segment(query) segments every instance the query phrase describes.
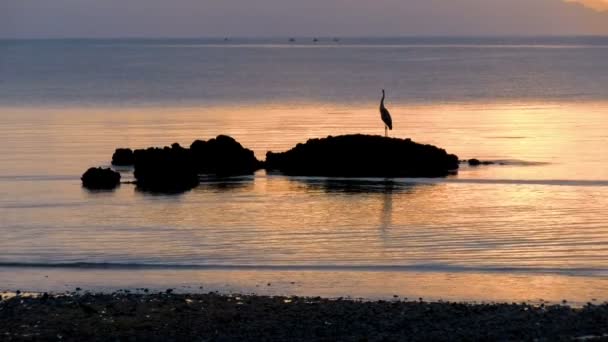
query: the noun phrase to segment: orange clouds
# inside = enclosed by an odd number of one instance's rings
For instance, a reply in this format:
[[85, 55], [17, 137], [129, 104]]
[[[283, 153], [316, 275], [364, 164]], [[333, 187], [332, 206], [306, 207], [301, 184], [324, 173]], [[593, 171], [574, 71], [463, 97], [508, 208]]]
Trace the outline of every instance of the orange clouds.
[[563, 0], [566, 2], [575, 3], [579, 3], [586, 7], [593, 9], [597, 11], [608, 11], [608, 0]]

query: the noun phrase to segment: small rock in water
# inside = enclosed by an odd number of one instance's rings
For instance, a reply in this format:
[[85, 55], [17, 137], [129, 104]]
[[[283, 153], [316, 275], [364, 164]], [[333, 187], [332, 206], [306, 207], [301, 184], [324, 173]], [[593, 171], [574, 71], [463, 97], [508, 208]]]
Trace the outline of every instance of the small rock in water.
[[477, 159], [473, 158], [468, 160], [468, 164], [471, 166], [477, 166], [481, 165], [481, 161]]
[[120, 183], [121, 177], [119, 173], [112, 170], [108, 168], [105, 169], [101, 168], [90, 168], [81, 176], [82, 183], [85, 188], [92, 189], [113, 189], [117, 187]]
[[467, 161], [470, 166], [488, 165], [494, 165], [495, 163], [496, 162], [488, 161], [480, 161], [479, 159], [473, 158], [474, 159], [470, 159]]

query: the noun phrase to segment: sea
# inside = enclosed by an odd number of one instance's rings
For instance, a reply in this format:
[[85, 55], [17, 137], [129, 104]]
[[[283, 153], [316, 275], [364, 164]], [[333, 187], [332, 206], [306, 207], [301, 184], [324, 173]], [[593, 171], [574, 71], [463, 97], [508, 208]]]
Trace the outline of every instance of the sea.
[[[598, 303], [608, 299], [608, 37], [426, 37], [368, 38], [310, 37], [249, 38], [225, 37], [198, 39], [96, 39], [0, 40], [0, 291], [103, 291], [174, 288], [178, 291], [345, 297], [369, 299], [386, 298], [487, 302]], [[134, 188], [131, 168], [118, 168], [125, 183], [113, 191], [90, 191], [81, 187], [80, 175], [91, 166], [109, 167], [114, 148], [183, 145], [225, 134], [233, 137], [263, 160], [267, 151], [284, 151], [308, 139], [343, 134], [385, 134], [378, 109], [382, 88], [395, 125], [390, 136], [436, 145], [464, 159], [476, 158], [496, 164], [473, 167], [463, 164], [457, 174], [444, 178], [347, 179], [315, 177], [291, 177], [260, 171], [251, 176], [205, 180], [199, 187], [181, 194], [150, 194]]]

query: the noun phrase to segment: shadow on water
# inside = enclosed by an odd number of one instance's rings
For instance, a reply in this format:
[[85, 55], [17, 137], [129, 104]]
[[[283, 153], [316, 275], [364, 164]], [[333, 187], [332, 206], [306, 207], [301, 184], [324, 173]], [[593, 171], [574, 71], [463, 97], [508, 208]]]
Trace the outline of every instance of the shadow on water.
[[206, 176], [208, 177], [202, 177], [199, 186], [193, 189], [194, 192], [205, 191], [222, 192], [226, 192], [250, 189], [254, 186], [255, 176], [245, 176], [223, 177]]
[[135, 193], [142, 196], [147, 197], [156, 197], [160, 198], [165, 197], [169, 197], [178, 198], [194, 189], [186, 190], [174, 190], [160, 191], [156, 191], [140, 187], [136, 185], [134, 189]]
[[304, 185], [309, 189], [317, 191], [323, 191], [327, 193], [346, 194], [385, 194], [389, 195], [395, 193], [411, 193], [415, 187], [426, 186], [430, 184], [410, 183], [387, 178], [367, 179], [353, 179], [331, 178], [299, 177], [290, 179]]
[[304, 177], [293, 177], [288, 179], [293, 182], [296, 182], [305, 187], [304, 191], [318, 192], [322, 192], [329, 195], [333, 195], [353, 197], [365, 197], [372, 200], [378, 204], [377, 219], [377, 226], [379, 234], [383, 240], [387, 240], [389, 235], [389, 230], [393, 223], [393, 201], [404, 196], [413, 196], [421, 190], [425, 191], [436, 186], [432, 183], [410, 182], [404, 179], [384, 178], [358, 178], [354, 179], [334, 178]]
[[196, 193], [201, 192], [225, 192], [249, 189], [252, 188], [255, 180], [255, 176], [239, 176], [227, 177], [205, 176], [200, 176], [200, 184], [191, 189], [177, 189], [174, 191], [154, 191], [136, 186], [135, 191], [139, 194], [146, 196], [163, 197], [177, 197], [192, 192]]
[[380, 231], [382, 235], [383, 239], [386, 239], [386, 234], [387, 228], [391, 225], [392, 221], [393, 205], [392, 207], [393, 202], [393, 198], [392, 193], [385, 192], [382, 199], [382, 210], [380, 214]]
[[112, 194], [119, 190], [120, 190], [121, 186], [120, 184], [114, 188], [110, 189], [94, 189], [88, 188], [84, 186], [81, 186], [82, 191], [88, 195], [95, 196], [103, 195], [105, 194], [107, 195]]

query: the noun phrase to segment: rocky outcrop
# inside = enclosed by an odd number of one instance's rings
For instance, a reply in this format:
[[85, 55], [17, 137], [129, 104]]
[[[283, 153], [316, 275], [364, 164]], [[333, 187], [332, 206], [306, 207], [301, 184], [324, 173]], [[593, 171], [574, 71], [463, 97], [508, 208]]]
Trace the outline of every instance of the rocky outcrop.
[[112, 165], [119, 166], [132, 166], [134, 163], [134, 154], [132, 150], [128, 148], [120, 148], [116, 149], [112, 157]]
[[225, 135], [220, 135], [215, 138], [207, 141], [197, 140], [192, 143], [190, 147], [195, 166], [200, 174], [211, 174], [221, 176], [227, 176], [253, 174], [257, 170], [261, 168], [261, 162], [256, 159], [253, 151], [245, 148], [233, 138]]
[[101, 168], [90, 168], [81, 176], [82, 184], [85, 188], [92, 189], [113, 189], [119, 186], [121, 177], [119, 173], [112, 170], [108, 168], [105, 169]]
[[198, 185], [199, 181], [198, 174], [190, 150], [186, 149], [175, 143], [171, 147], [142, 149], [134, 151], [134, 174], [137, 186], [140, 190], [171, 193], [187, 191]]
[[436, 146], [419, 144], [407, 139], [390, 138], [381, 136], [359, 135], [348, 135], [309, 140], [305, 143], [297, 145], [289, 151], [278, 153], [268, 152], [266, 162], [263, 163], [256, 159], [254, 153], [229, 136], [221, 135], [207, 141], [195, 140], [188, 149], [176, 143], [170, 147], [133, 150], [121, 148], [116, 150], [113, 156], [113, 165], [134, 165], [134, 175], [138, 189], [155, 192], [181, 192], [186, 191], [198, 185], [200, 175], [222, 176], [250, 175], [262, 167], [270, 171], [278, 171], [287, 175], [343, 177], [440, 177], [448, 175], [458, 168], [459, 162], [457, 157]]
[[318, 139], [310, 139], [304, 144], [299, 144], [287, 152], [278, 153], [268, 152], [266, 158], [266, 169], [279, 171], [287, 175], [308, 176], [364, 177], [439, 177], [446, 176], [459, 168], [458, 157], [434, 146], [415, 143], [409, 139], [390, 138], [381, 136], [359, 135], [345, 135]]
[[192, 143], [189, 149], [181, 147], [178, 143], [166, 148], [150, 148], [143, 150], [134, 150], [134, 174], [138, 188], [149, 191], [158, 192], [181, 192], [191, 189], [199, 184], [199, 175], [230, 176], [252, 174], [261, 167], [262, 163], [255, 158], [253, 151], [245, 148], [234, 139], [227, 136], [221, 135], [208, 141], [197, 140]]

